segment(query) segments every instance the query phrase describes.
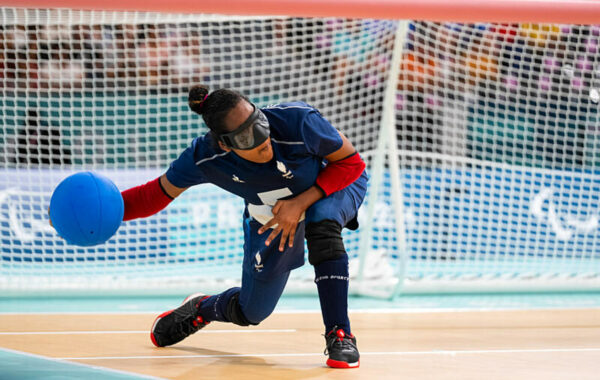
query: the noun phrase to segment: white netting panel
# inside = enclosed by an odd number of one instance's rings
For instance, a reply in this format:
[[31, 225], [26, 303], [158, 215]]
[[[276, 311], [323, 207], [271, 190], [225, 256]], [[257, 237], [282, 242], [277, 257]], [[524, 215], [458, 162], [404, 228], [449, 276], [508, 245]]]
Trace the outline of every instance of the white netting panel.
[[[238, 89], [260, 105], [295, 99], [303, 99], [317, 106], [334, 124], [354, 138], [356, 144], [364, 151], [374, 148], [381, 106], [381, 94], [385, 81], [395, 24], [391, 22], [350, 21], [331, 19], [253, 18], [125, 13], [61, 11], [22, 11], [2, 9], [2, 87], [5, 94], [3, 108], [4, 124], [7, 129], [1, 158], [5, 165], [26, 163], [51, 165], [70, 164], [99, 167], [164, 167], [185, 144], [203, 130], [198, 118], [189, 113], [185, 101], [186, 89], [193, 83], [205, 83], [214, 88], [226, 87]], [[41, 143], [35, 148], [17, 140], [21, 135], [15, 129], [36, 123], [46, 124], [51, 136], [40, 136]], [[42, 145], [52, 145], [50, 152]]]
[[573, 289], [584, 283], [600, 285], [599, 227], [600, 153], [599, 117], [600, 83], [600, 25], [506, 24], [447, 24], [414, 22], [407, 36], [396, 102], [396, 127], [403, 185], [403, 198], [407, 206], [408, 252], [410, 259], [408, 275], [412, 283], [423, 286], [437, 281], [442, 287], [452, 282], [482, 286], [504, 282], [503, 291], [521, 285], [532, 291], [544, 282], [550, 288], [560, 289], [570, 281]]
[[[125, 223], [115, 237], [101, 247], [83, 249], [65, 245], [47, 224], [46, 211], [52, 190], [60, 180], [77, 170], [96, 170], [112, 178], [121, 190], [159, 176], [195, 137], [206, 132], [204, 124], [187, 108], [187, 90], [193, 84], [204, 83], [213, 88], [236, 88], [260, 106], [284, 101], [303, 100], [314, 105], [367, 156], [375, 147], [396, 22], [389, 21], [247, 17], [228, 17], [209, 15], [181, 15], [135, 12], [83, 12], [71, 10], [30, 10], [2, 8], [0, 12], [0, 89], [0, 231], [2, 257], [1, 288], [16, 290], [32, 288], [82, 290], [90, 289], [134, 291], [200, 288], [213, 291], [238, 282], [242, 257], [241, 200], [206, 185], [189, 190], [165, 211], [148, 219]], [[352, 257], [358, 256], [358, 233], [347, 233], [347, 246]], [[297, 286], [290, 284], [290, 289], [306, 287], [315, 290], [309, 267]]]

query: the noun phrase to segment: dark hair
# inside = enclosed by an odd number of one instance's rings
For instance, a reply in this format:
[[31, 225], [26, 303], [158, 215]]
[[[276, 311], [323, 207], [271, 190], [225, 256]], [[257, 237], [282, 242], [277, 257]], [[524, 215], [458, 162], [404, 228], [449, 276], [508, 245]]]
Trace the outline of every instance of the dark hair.
[[219, 89], [209, 93], [209, 88], [204, 85], [195, 85], [190, 89], [188, 97], [188, 103], [191, 110], [202, 116], [203, 120], [211, 131], [213, 136], [216, 140], [215, 134], [230, 132], [225, 128], [224, 120], [229, 111], [237, 105], [242, 100], [250, 101], [243, 95], [236, 91], [227, 89]]

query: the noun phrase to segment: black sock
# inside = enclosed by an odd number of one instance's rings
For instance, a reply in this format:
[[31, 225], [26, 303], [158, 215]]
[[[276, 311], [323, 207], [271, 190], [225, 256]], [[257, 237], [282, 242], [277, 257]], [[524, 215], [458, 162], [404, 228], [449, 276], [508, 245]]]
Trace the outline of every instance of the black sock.
[[231, 322], [227, 316], [227, 306], [230, 298], [235, 294], [239, 293], [240, 289], [239, 287], [234, 287], [216, 295], [214, 295], [202, 301], [199, 308], [200, 315], [202, 316], [205, 321], [212, 321]]
[[348, 256], [346, 255], [338, 259], [323, 262], [315, 266], [315, 282], [317, 286], [319, 295], [323, 319], [326, 329], [325, 334], [329, 333], [336, 325], [338, 329], [343, 329], [347, 335], [351, 334], [350, 324], [348, 316], [348, 287], [349, 283]]

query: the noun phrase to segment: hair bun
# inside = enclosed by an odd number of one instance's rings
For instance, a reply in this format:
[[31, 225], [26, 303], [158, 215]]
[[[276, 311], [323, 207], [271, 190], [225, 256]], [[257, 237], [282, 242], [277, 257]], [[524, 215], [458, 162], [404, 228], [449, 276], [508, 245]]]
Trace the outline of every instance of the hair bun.
[[191, 110], [201, 115], [203, 114], [203, 106], [205, 101], [208, 96], [209, 92], [209, 88], [204, 85], [194, 85], [189, 91], [188, 100], [188, 104]]

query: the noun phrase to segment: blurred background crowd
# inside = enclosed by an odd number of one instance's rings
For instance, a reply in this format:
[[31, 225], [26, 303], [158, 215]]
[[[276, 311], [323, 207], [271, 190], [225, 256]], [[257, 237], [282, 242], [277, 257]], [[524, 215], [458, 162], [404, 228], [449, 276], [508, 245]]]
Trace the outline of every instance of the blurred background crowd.
[[201, 30], [198, 25], [191, 25], [187, 28], [173, 28], [166, 24], [122, 24], [115, 25], [16, 25], [3, 28], [3, 38], [0, 42], [0, 79], [0, 86], [7, 88], [34, 89], [57, 89], [117, 87], [134, 86], [156, 86], [160, 84], [178, 85], [182, 79], [186, 83], [200, 81], [208, 70], [207, 63], [201, 60]]
[[397, 106], [410, 109], [415, 112], [398, 112], [406, 120], [397, 124], [409, 129], [415, 126], [419, 129], [405, 132], [404, 148], [416, 145], [433, 148], [439, 152], [492, 161], [556, 168], [570, 168], [593, 165], [597, 148], [595, 136], [599, 125], [597, 116], [600, 85], [599, 26], [520, 24], [446, 24], [433, 26], [423, 23], [411, 24], [408, 46], [403, 59]]
[[[60, 145], [76, 127], [77, 111], [73, 110], [55, 117], [34, 99], [45, 92], [95, 97], [92, 104], [97, 104], [99, 91], [106, 109], [113, 90], [129, 92], [128, 102], [139, 103], [139, 93], [173, 95], [179, 104], [191, 83], [208, 83], [215, 87], [236, 87], [261, 105], [284, 100], [305, 100], [318, 106], [340, 129], [349, 130], [360, 143], [364, 133], [378, 131], [394, 39], [395, 22], [366, 20], [287, 19], [166, 23], [70, 24], [17, 24], [0, 26], [0, 88], [3, 92], [4, 146], [3, 161], [30, 164], [69, 164], [79, 148]], [[557, 168], [596, 167], [598, 159], [600, 125], [597, 116], [600, 85], [600, 25], [466, 24], [411, 22], [405, 39], [396, 97], [396, 129], [400, 151], [422, 152], [523, 165]], [[18, 113], [9, 114], [10, 96], [25, 98]], [[96, 114], [86, 120], [92, 124], [99, 122]], [[42, 151], [38, 145], [59, 145]], [[373, 141], [364, 141], [365, 147], [374, 148]], [[18, 149], [5, 148], [17, 142]]]

